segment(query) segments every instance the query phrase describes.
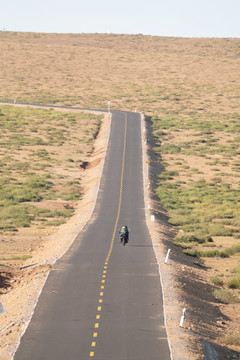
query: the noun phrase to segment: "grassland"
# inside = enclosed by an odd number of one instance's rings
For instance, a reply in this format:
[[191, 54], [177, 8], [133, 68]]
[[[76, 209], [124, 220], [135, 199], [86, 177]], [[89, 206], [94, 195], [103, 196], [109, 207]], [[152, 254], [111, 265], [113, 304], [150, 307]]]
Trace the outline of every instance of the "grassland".
[[[240, 39], [191, 39], [144, 36], [81, 34], [45, 34], [0, 32], [0, 49], [3, 66], [0, 70], [0, 80], [3, 85], [0, 90], [0, 101], [13, 101], [33, 103], [65, 105], [105, 109], [110, 98], [113, 108], [142, 111], [151, 118], [155, 145], [154, 151], [159, 160], [153, 171], [159, 174], [155, 190], [161, 204], [168, 211], [169, 222], [177, 233], [174, 242], [187, 256], [191, 255], [195, 263], [212, 270], [202, 275], [219, 290], [215, 295], [228, 305], [233, 297], [238, 305], [240, 249], [240, 214], [239, 205], [240, 197], [239, 164], [240, 146], [240, 95], [239, 61], [240, 55]], [[93, 119], [92, 130], [81, 128], [86, 138], [74, 139], [70, 149], [79, 149], [74, 154], [61, 151], [68, 142], [71, 134], [80, 123], [84, 127], [84, 122], [69, 114], [58, 117], [54, 111], [13, 110], [1, 107], [1, 130], [0, 151], [1, 187], [0, 198], [1, 204], [8, 204], [1, 216], [1, 228], [27, 226], [31, 223], [46, 224], [50, 219], [60, 222], [71, 214], [71, 209], [57, 214], [32, 206], [31, 202], [52, 201], [57, 197], [64, 200], [65, 188], [69, 189], [68, 194], [74, 200], [81, 196], [81, 183], [76, 172], [92, 144], [92, 135], [97, 129], [99, 120]], [[73, 176], [69, 178], [63, 173], [61, 178], [56, 175], [56, 169], [60, 166], [59, 149], [67, 172], [71, 169]], [[5, 212], [8, 207], [21, 209], [21, 214], [15, 225]], [[231, 334], [223, 340], [233, 342], [238, 347], [239, 335]], [[19, 155], [24, 147], [24, 155]], [[83, 143], [85, 150], [81, 155]]]
[[[102, 116], [77, 112], [56, 111], [52, 109], [47, 110], [7, 106], [0, 106], [0, 126], [1, 130], [0, 147], [0, 233], [4, 241], [1, 246], [1, 264], [16, 264], [18, 260], [26, 260], [29, 256], [21, 253], [18, 236], [24, 233], [23, 228], [33, 228], [40, 233], [40, 229], [63, 224], [67, 219], [73, 215], [75, 206], [82, 196], [81, 171], [81, 164], [88, 159], [93, 149], [93, 142], [100, 129]], [[10, 238], [14, 239], [12, 246], [7, 246]], [[32, 245], [28, 244], [27, 249]]]
[[[18, 108], [7, 106], [1, 106], [0, 121], [1, 134], [0, 149], [0, 170], [1, 174], [0, 193], [0, 230], [14, 231], [21, 227], [28, 227], [33, 222], [47, 225], [61, 222], [73, 213], [73, 209], [67, 209], [56, 211], [34, 206], [32, 203], [41, 203], [51, 200], [61, 200], [67, 202], [81, 199], [81, 189], [80, 166], [87, 156], [92, 151], [93, 141], [99, 129], [101, 117], [92, 114], [59, 112], [54, 110], [44, 110], [25, 108]], [[50, 223], [49, 219], [54, 219]]]

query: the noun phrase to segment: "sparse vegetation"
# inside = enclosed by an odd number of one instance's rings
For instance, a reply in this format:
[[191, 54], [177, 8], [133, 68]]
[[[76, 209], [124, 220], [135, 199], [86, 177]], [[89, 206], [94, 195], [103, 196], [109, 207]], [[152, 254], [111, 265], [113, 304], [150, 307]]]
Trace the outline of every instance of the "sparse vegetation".
[[[46, 209], [35, 207], [33, 203], [39, 203], [52, 199], [58, 199], [66, 202], [79, 200], [82, 195], [81, 183], [75, 177], [78, 173], [78, 168], [74, 158], [67, 157], [70, 155], [78, 158], [77, 151], [79, 147], [78, 142], [84, 130], [87, 141], [95, 137], [100, 128], [101, 117], [92, 114], [59, 112], [61, 111], [24, 108], [17, 108], [9, 106], [1, 106], [1, 117], [0, 128], [4, 129], [0, 142], [0, 167], [1, 171], [0, 190], [0, 231], [14, 231], [22, 227], [28, 227], [35, 223], [55, 226], [64, 222], [66, 218], [72, 215], [75, 210], [68, 210], [56, 212]], [[73, 164], [76, 170], [71, 181], [66, 178], [59, 182], [58, 177], [59, 166], [64, 166], [66, 170]], [[91, 145], [81, 145], [83, 157], [92, 151]], [[63, 149], [62, 153], [56, 148], [60, 145]], [[38, 158], [45, 162], [37, 162]], [[55, 218], [49, 222], [50, 216]], [[51, 167], [51, 173], [46, 170]], [[80, 136], [76, 136], [76, 129]], [[12, 156], [8, 155], [10, 150]], [[36, 131], [32, 131], [33, 127]]]
[[217, 275], [213, 276], [210, 278], [210, 280], [214, 285], [218, 286], [222, 286], [224, 283], [222, 279]]
[[235, 277], [228, 281], [228, 284], [227, 284], [229, 288], [234, 289], [240, 289], [240, 275], [237, 275], [239, 276]]
[[240, 300], [236, 295], [229, 291], [225, 289], [215, 289], [213, 292], [213, 294], [215, 297], [216, 298], [223, 302], [228, 303], [239, 303], [240, 301]]
[[[239, 66], [239, 39], [191, 39], [103, 34], [32, 34], [1, 32], [0, 37], [1, 56], [4, 66], [0, 72], [0, 80], [3, 85], [0, 90], [0, 100], [12, 102], [17, 96], [17, 102], [51, 104], [80, 107], [107, 108], [107, 99], [111, 99], [112, 107], [116, 109], [138, 110], [147, 114], [152, 120], [152, 127], [156, 142], [154, 152], [158, 160], [151, 163], [152, 170], [159, 175], [156, 193], [169, 215], [169, 223], [179, 235], [173, 240], [185, 253], [195, 256], [197, 260], [186, 258], [200, 268], [220, 267], [227, 255], [229, 263], [239, 257], [240, 224], [239, 191], [240, 120], [238, 91], [240, 78], [236, 76]], [[18, 109], [0, 106], [0, 113], [0, 195], [0, 222], [3, 234], [11, 234], [22, 225], [27, 232], [29, 226], [44, 227], [48, 224], [56, 225], [66, 220], [66, 213], [56, 213], [50, 209], [40, 209], [39, 205], [55, 202], [66, 203], [72, 206], [81, 196], [82, 191], [79, 176], [80, 165], [86, 163], [101, 122], [95, 115], [65, 113], [49, 110]], [[239, 276], [237, 271], [228, 278], [223, 277], [224, 286], [236, 287], [230, 290], [218, 289], [217, 298], [225, 304], [238, 301], [235, 295]], [[37, 177], [43, 181], [33, 186], [30, 180]], [[237, 346], [237, 336], [232, 343]], [[219, 279], [213, 279], [216, 283], [220, 286]], [[231, 338], [225, 341], [231, 345]]]
[[230, 334], [228, 335], [224, 335], [224, 336], [220, 338], [220, 340], [223, 344], [233, 346], [240, 346], [240, 335], [238, 334]]

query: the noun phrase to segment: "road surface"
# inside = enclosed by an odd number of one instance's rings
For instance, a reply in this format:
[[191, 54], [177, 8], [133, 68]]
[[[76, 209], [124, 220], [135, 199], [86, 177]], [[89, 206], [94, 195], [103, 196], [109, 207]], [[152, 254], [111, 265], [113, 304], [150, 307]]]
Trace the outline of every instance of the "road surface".
[[[102, 360], [170, 360], [170, 352], [164, 322], [162, 298], [158, 268], [145, 219], [142, 167], [141, 128], [140, 116], [136, 113], [113, 112], [109, 143], [97, 201], [93, 215], [68, 251], [55, 265], [48, 278], [38, 302], [34, 314], [13, 360], [83, 360], [87, 359]], [[118, 237], [118, 229], [123, 225], [130, 227], [130, 241], [125, 247], [120, 244]]]

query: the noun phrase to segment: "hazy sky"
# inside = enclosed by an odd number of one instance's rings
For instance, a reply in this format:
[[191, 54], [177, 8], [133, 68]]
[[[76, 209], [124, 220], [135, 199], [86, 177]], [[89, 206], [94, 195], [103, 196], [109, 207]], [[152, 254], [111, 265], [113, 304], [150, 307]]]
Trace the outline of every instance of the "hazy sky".
[[0, 30], [42, 32], [73, 33], [113, 33], [144, 34], [164, 36], [203, 37], [240, 37], [240, 0], [123, 0], [116, 1], [112, 0], [34, 0], [0, 0]]

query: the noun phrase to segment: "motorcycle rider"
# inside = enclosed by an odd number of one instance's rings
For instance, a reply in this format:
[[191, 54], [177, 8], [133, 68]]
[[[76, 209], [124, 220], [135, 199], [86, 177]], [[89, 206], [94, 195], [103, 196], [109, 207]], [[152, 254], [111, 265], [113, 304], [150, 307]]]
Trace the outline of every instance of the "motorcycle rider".
[[131, 229], [127, 229], [129, 228], [125, 225], [126, 226], [122, 226], [121, 230], [119, 230], [120, 243], [122, 240], [122, 236], [125, 235], [126, 237], [126, 242], [128, 242], [129, 238], [129, 230]]

